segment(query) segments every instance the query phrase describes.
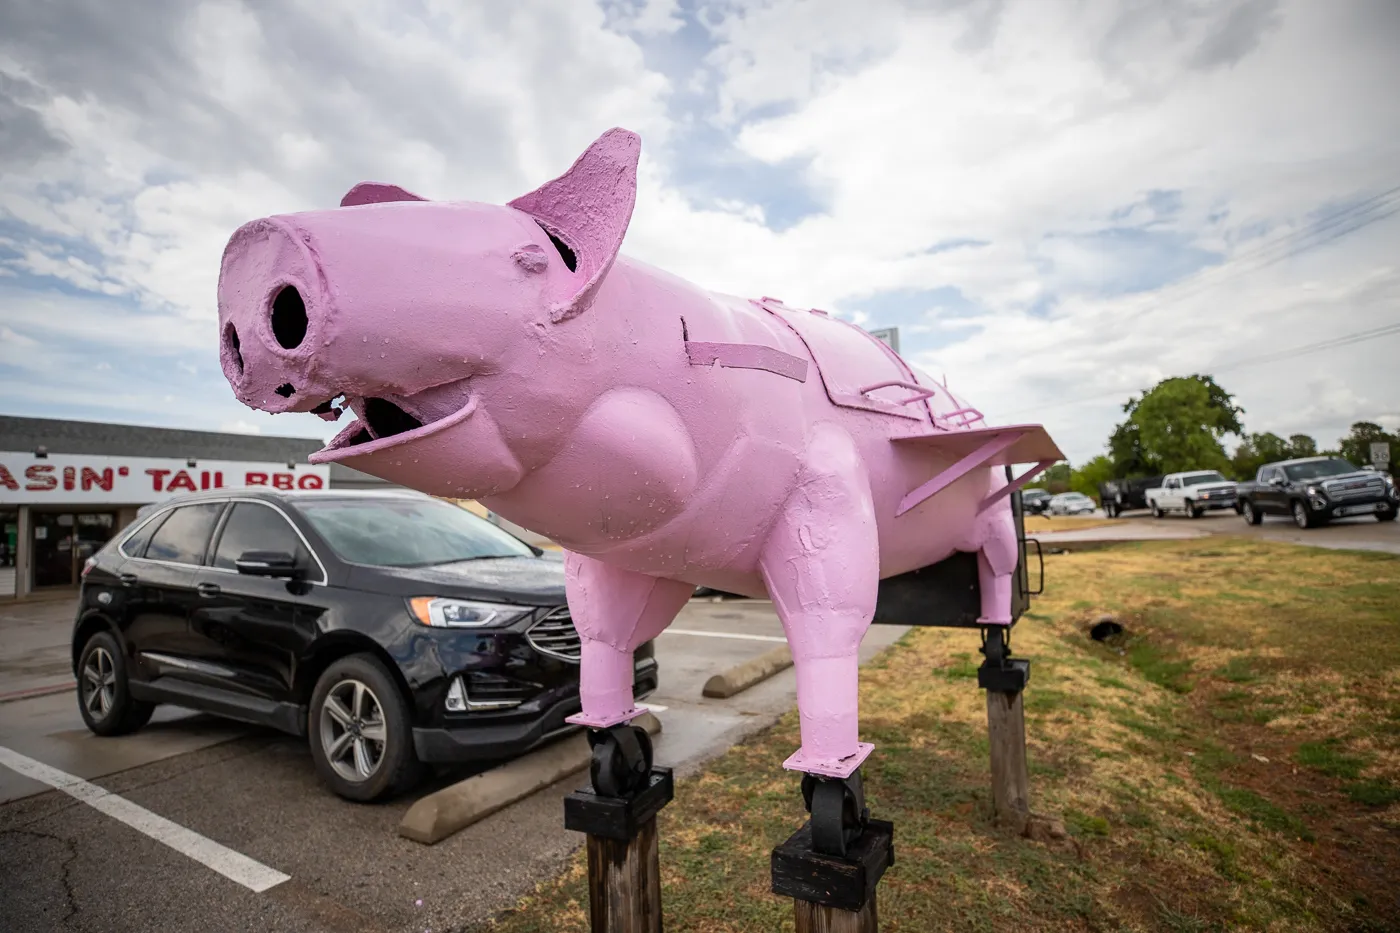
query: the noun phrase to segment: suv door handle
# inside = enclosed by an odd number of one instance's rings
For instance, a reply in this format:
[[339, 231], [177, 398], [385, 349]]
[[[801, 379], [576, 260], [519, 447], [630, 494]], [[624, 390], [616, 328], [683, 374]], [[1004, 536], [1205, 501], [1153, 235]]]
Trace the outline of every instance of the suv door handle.
[[196, 585], [196, 591], [201, 597], [211, 598], [221, 594], [221, 588], [216, 584], [207, 582], [203, 582]]
[[118, 579], [123, 587], [130, 587], [136, 585], [139, 579], [137, 575], [133, 573], [126, 572], [118, 574]]

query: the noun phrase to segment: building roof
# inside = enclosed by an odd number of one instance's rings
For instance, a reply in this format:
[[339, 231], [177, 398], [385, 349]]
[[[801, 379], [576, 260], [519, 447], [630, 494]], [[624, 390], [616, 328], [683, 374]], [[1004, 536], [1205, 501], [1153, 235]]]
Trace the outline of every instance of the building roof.
[[[210, 432], [120, 424], [0, 415], [0, 450], [33, 451], [42, 445], [52, 454], [179, 458], [273, 462], [308, 462], [309, 455], [325, 446], [319, 439]], [[333, 462], [330, 466], [330, 479], [333, 484], [388, 485], [385, 481]]]

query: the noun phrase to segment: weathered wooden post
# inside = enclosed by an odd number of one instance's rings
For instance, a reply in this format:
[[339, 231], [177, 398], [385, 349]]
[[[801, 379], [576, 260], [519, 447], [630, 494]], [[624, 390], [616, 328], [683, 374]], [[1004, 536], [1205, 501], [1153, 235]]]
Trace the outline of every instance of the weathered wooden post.
[[[635, 727], [623, 726], [589, 733], [595, 750], [591, 786], [569, 794], [565, 799], [565, 828], [587, 834], [589, 907], [592, 933], [661, 933], [663, 928], [656, 815], [675, 796], [672, 769], [651, 766], [650, 741], [641, 741], [645, 748], [630, 748], [631, 740], [644, 739], [646, 734]], [[627, 778], [620, 781], [618, 774], [600, 776], [598, 761], [608, 761], [615, 753]], [[610, 794], [599, 793], [599, 785], [618, 791]]]
[[1031, 816], [1022, 693], [1029, 679], [1030, 663], [1028, 659], [1011, 658], [1009, 632], [1005, 627], [985, 627], [982, 650], [985, 659], [978, 672], [979, 687], [986, 689], [993, 804], [997, 822], [1013, 827], [1017, 833], [1023, 832]]

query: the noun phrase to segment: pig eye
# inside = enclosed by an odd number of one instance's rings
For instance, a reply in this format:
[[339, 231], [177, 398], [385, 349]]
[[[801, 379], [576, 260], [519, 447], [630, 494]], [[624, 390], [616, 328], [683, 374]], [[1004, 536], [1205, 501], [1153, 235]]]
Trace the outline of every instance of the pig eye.
[[304, 302], [295, 286], [287, 285], [278, 292], [273, 301], [271, 312], [271, 324], [274, 336], [282, 347], [289, 350], [297, 348], [304, 340], [308, 327], [308, 320]]

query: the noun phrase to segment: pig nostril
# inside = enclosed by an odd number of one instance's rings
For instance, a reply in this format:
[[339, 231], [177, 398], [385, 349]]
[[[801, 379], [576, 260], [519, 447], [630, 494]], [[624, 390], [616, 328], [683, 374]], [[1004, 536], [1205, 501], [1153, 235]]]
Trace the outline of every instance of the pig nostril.
[[232, 368], [235, 377], [241, 377], [244, 370], [244, 365], [240, 349], [240, 342], [237, 331], [233, 323], [229, 322], [226, 326], [224, 332], [224, 356], [226, 369]]
[[290, 398], [296, 391], [293, 385], [289, 383], [285, 383], [274, 389], [275, 393], [284, 398]]
[[295, 287], [288, 284], [278, 292], [273, 301], [271, 312], [271, 324], [274, 336], [280, 345], [286, 349], [295, 349], [302, 343], [308, 328], [308, 320], [303, 299]]

